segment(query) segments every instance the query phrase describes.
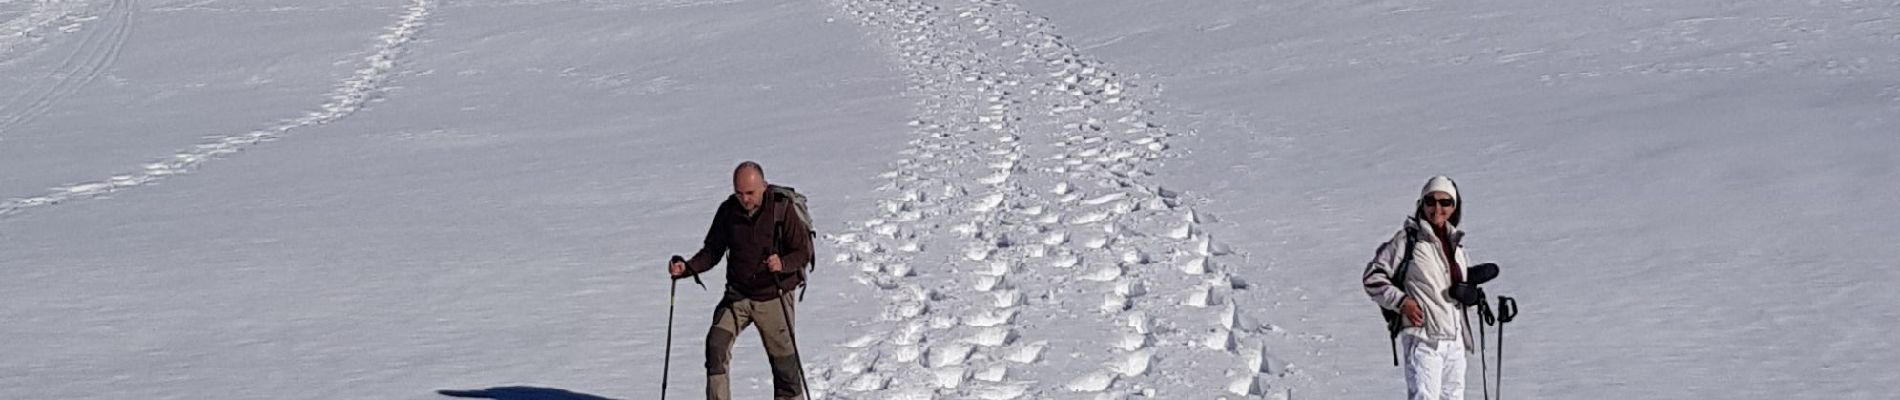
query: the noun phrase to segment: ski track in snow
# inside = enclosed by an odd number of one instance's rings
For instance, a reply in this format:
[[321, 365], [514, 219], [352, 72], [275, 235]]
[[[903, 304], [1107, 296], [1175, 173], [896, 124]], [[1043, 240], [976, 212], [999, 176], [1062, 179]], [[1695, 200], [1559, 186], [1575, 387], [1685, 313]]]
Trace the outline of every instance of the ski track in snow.
[[84, 0], [67, 1], [57, 0], [33, 1], [30, 8], [20, 13], [20, 15], [0, 23], [0, 61], [1, 65], [20, 58], [13, 55], [17, 48], [25, 44], [42, 42], [45, 37], [45, 31], [59, 22], [69, 23], [60, 27], [63, 30], [76, 29], [80, 26], [77, 22], [88, 18], [73, 18], [82, 14], [80, 10], [86, 6]]
[[[0, 200], [0, 219], [31, 209], [75, 200], [99, 197], [130, 188], [148, 185], [172, 176], [188, 173], [210, 160], [238, 152], [253, 145], [278, 139], [299, 129], [326, 124], [348, 116], [361, 109], [383, 89], [395, 68], [397, 60], [425, 26], [428, 17], [437, 5], [436, 0], [410, 0], [396, 22], [378, 37], [376, 46], [355, 73], [340, 82], [328, 96], [328, 101], [303, 116], [283, 121], [274, 126], [242, 134], [214, 137], [160, 160], [144, 164], [139, 171], [115, 175], [103, 180], [77, 183], [54, 188], [40, 196]], [[115, 44], [110, 52], [116, 54], [118, 48]], [[130, 0], [116, 0], [116, 5]]]
[[25, 37], [35, 30], [62, 19], [71, 20], [71, 24], [60, 27], [62, 31], [82, 30], [86, 32], [77, 48], [46, 75], [30, 80], [32, 84], [19, 94], [0, 106], [0, 139], [4, 137], [8, 132], [46, 113], [59, 101], [94, 81], [116, 62], [130, 33], [135, 7], [130, 0], [111, 0], [101, 15], [76, 17], [57, 5], [62, 2], [37, 3], [26, 16], [9, 22], [6, 27], [0, 27], [0, 37], [10, 37], [0, 44], [0, 55], [5, 55]]
[[833, 1], [889, 47], [908, 80], [906, 96], [917, 100], [910, 144], [878, 190], [890, 196], [879, 201], [879, 215], [825, 239], [839, 249], [833, 263], [889, 300], [879, 320], [865, 322], [841, 359], [815, 361], [809, 373], [813, 397], [857, 399], [976, 398], [980, 399], [1285, 397], [1271, 386], [1282, 368], [1270, 365], [1259, 326], [1242, 322], [1230, 293], [1243, 286], [1224, 270], [1229, 251], [1201, 228], [1202, 218], [1175, 191], [1150, 183], [1151, 170], [1169, 153], [1170, 131], [1151, 122], [1151, 112], [1125, 79], [1063, 41], [1046, 20], [1003, 0], [895, 1]]

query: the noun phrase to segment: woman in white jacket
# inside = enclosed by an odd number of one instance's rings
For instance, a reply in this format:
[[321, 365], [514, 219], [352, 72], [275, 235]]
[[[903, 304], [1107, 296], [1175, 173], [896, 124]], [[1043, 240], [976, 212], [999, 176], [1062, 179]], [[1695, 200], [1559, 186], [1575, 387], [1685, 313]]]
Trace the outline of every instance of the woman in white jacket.
[[[1400, 312], [1405, 327], [1398, 333], [1399, 351], [1403, 356], [1402, 368], [1409, 400], [1458, 400], [1463, 398], [1466, 369], [1466, 353], [1472, 348], [1462, 305], [1458, 298], [1469, 298], [1472, 294], [1453, 289], [1467, 277], [1468, 258], [1460, 244], [1463, 234], [1458, 228], [1462, 214], [1462, 202], [1455, 184], [1449, 177], [1437, 176], [1428, 180], [1417, 203], [1416, 213], [1392, 239], [1380, 246], [1366, 268], [1363, 281], [1366, 292], [1381, 308]], [[1392, 277], [1399, 272], [1408, 240], [1412, 242], [1411, 264], [1401, 279], [1402, 287], [1394, 286]], [[1481, 291], [1475, 297], [1482, 299]]]

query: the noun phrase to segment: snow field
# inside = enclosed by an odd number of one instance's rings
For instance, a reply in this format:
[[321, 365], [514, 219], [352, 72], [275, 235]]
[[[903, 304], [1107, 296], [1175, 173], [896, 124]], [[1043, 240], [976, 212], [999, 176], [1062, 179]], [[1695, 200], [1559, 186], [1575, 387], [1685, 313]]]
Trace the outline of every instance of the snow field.
[[[302, 116], [280, 122], [273, 126], [243, 134], [215, 136], [163, 159], [143, 164], [138, 171], [115, 175], [99, 181], [75, 183], [55, 188], [41, 195], [0, 200], [0, 218], [36, 207], [101, 196], [129, 188], [148, 185], [169, 177], [189, 172], [205, 162], [235, 153], [253, 145], [278, 139], [299, 129], [326, 124], [348, 116], [366, 106], [384, 87], [397, 66], [396, 61], [427, 24], [427, 18], [438, 2], [431, 0], [408, 0], [404, 12], [377, 38], [376, 45], [354, 73], [338, 83], [326, 102]], [[19, 112], [12, 106], [5, 108], [6, 118], [0, 120], [0, 134], [45, 112], [53, 102], [97, 78], [116, 56], [126, 39], [136, 6], [128, 0], [112, 0], [101, 18], [104, 26], [89, 30], [79, 51], [62, 63], [62, 67], [49, 79], [55, 84], [42, 93], [27, 96], [33, 100]]]
[[906, 94], [917, 101], [910, 146], [888, 174], [878, 218], [855, 224], [858, 230], [828, 237], [843, 252], [837, 260], [857, 265], [856, 279], [891, 298], [883, 319], [863, 328], [875, 332], [848, 343], [842, 366], [830, 370], [814, 362], [813, 396], [873, 399], [901, 393], [900, 398], [1072, 398], [1254, 396], [1270, 393], [1271, 378], [1242, 352], [1261, 348], [1253, 327], [1237, 326], [1233, 303], [1224, 302], [1235, 286], [1216, 261], [1222, 257], [1187, 199], [1150, 181], [1151, 170], [1171, 156], [1166, 141], [1177, 134], [1151, 122], [1141, 93], [1123, 77], [1064, 42], [1048, 22], [1005, 1], [931, 2], [833, 2], [880, 37], [910, 79]]

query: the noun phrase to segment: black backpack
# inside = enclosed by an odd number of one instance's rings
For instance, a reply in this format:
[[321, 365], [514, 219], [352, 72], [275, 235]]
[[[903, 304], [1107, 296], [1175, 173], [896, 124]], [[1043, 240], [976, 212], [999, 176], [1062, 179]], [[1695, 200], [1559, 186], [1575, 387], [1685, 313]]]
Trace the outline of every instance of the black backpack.
[[[1417, 241], [1416, 235], [1417, 230], [1408, 226], [1405, 230], [1406, 243], [1403, 255], [1391, 279], [1391, 284], [1401, 292], [1405, 290], [1404, 281], [1413, 263], [1413, 254]], [[1385, 321], [1395, 366], [1399, 365], [1399, 359], [1396, 344], [1396, 338], [1405, 327], [1405, 322], [1402, 314], [1397, 311], [1380, 308]]]
[[[798, 300], [802, 302], [809, 279], [806, 272], [815, 270], [816, 256], [816, 232], [808, 211], [806, 196], [799, 193], [793, 187], [774, 185], [770, 185], [767, 190], [775, 197], [782, 197], [790, 201], [792, 205], [792, 216], [802, 222], [808, 228], [806, 233], [810, 238], [812, 256], [808, 261], [807, 265], [798, 266], [800, 279]], [[779, 226], [775, 227], [774, 244], [775, 249], [781, 245], [779, 237], [784, 234], [783, 229], [784, 216], [782, 211], [778, 211], [775, 221]]]

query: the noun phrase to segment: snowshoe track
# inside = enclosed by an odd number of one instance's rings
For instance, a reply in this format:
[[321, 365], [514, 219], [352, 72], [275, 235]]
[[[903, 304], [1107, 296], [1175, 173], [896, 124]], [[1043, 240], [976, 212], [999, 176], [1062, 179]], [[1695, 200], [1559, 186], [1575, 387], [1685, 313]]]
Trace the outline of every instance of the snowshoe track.
[[858, 327], [865, 335], [845, 343], [846, 356], [811, 363], [810, 378], [813, 396], [853, 399], [1201, 398], [1262, 396], [1270, 382], [1256, 329], [1241, 324], [1231, 294], [1239, 286], [1225, 270], [1226, 251], [1201, 228], [1200, 217], [1178, 193], [1150, 182], [1151, 170], [1170, 154], [1167, 142], [1174, 134], [1154, 123], [1136, 90], [1122, 77], [1063, 41], [1046, 20], [1003, 0], [922, 1], [833, 1], [891, 49], [908, 82], [905, 94], [917, 102], [909, 146], [886, 177], [878, 218], [853, 224], [851, 231], [825, 238], [840, 250], [833, 261], [889, 300], [879, 319]]

